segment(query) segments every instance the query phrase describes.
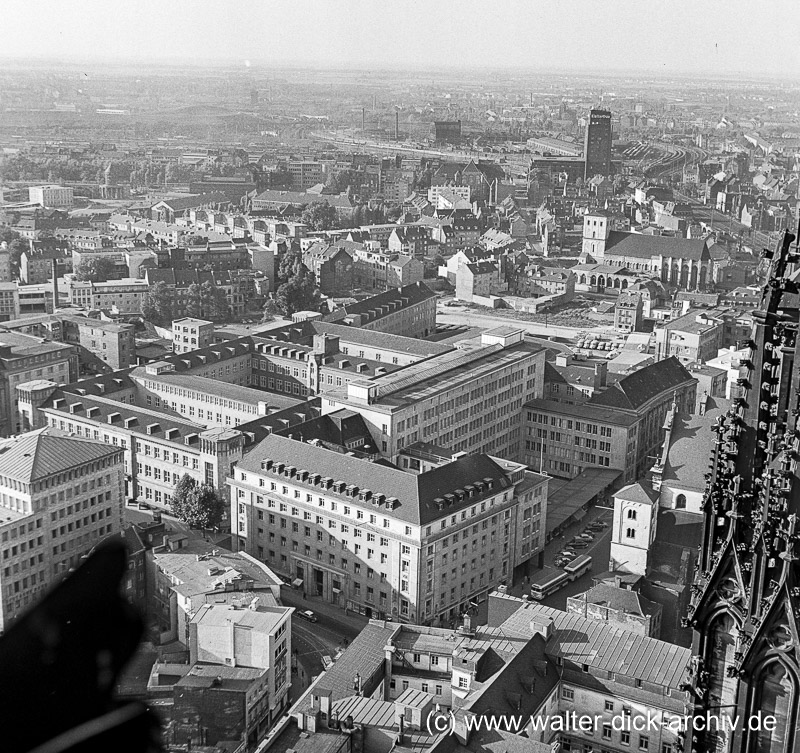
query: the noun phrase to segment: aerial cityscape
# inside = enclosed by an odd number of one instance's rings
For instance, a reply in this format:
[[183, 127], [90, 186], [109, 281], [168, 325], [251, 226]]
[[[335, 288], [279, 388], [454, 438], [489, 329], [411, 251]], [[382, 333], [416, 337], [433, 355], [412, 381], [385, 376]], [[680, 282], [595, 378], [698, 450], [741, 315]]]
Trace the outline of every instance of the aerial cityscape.
[[792, 5], [666, 3], [651, 18], [634, 2], [484, 5], [400, 1], [391, 8], [361, 2], [286, 4], [138, 3], [115, 10], [95, 2], [24, 4], [10, 0], [8, 45], [0, 53], [0, 595], [0, 698], [9, 722], [4, 751], [244, 753], [800, 753], [800, 358], [796, 358], [800, 305], [800, 54], [790, 34]]

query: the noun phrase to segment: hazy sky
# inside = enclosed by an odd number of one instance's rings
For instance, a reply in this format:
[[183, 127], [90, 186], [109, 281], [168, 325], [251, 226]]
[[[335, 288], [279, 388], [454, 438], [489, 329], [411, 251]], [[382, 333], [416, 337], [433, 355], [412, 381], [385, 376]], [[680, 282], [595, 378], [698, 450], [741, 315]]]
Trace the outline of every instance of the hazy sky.
[[403, 67], [525, 67], [545, 69], [648, 70], [708, 74], [746, 71], [800, 78], [800, 47], [797, 34], [800, 11], [798, 0], [515, 0], [53, 0], [0, 0], [0, 19], [3, 30], [0, 57], [56, 59], [178, 59], [190, 62], [243, 61], [313, 65]]

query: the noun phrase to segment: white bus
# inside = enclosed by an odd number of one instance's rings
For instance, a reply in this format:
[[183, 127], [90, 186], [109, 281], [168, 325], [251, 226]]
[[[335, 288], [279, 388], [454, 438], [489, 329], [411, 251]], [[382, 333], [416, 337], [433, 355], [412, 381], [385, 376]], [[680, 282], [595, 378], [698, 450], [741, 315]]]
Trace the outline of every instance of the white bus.
[[569, 575], [562, 570], [555, 570], [549, 569], [543, 573], [531, 584], [531, 597], [536, 600], [541, 600], [563, 587], [570, 581]]
[[576, 558], [566, 565], [564, 566], [563, 571], [567, 574], [569, 581], [573, 581], [580, 577], [591, 570], [592, 562], [592, 557], [587, 555], [581, 555]]

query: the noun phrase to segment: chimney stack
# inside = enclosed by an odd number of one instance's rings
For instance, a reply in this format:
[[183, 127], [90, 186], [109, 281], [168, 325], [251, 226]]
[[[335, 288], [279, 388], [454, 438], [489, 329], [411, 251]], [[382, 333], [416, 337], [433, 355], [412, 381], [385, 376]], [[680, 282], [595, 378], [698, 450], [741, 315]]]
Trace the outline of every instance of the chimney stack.
[[395, 140], [399, 142], [399, 111], [396, 111], [395, 126]]
[[58, 262], [56, 258], [52, 258], [52, 263], [53, 287], [53, 312], [55, 312], [59, 305], [58, 273]]

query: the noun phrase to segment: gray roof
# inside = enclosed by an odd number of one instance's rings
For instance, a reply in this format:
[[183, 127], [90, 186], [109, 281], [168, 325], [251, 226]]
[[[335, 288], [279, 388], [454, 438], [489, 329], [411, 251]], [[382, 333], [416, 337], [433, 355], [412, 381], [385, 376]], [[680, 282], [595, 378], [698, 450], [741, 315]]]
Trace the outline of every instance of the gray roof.
[[[471, 506], [512, 485], [503, 469], [487, 455], [469, 455], [421, 474], [410, 473], [395, 467], [348, 456], [332, 450], [273, 434], [267, 437], [250, 451], [238, 465], [241, 470], [255, 474], [276, 476], [274, 464], [271, 470], [262, 470], [262, 461], [268, 459], [302, 469], [363, 489], [399, 500], [399, 505], [385, 513], [390, 517], [419, 525], [423, 525]], [[440, 510], [436, 500], [467, 485], [491, 479], [494, 486], [490, 489], [477, 490], [475, 494]], [[326, 493], [357, 504], [357, 500], [327, 488]], [[310, 479], [301, 482], [295, 475], [291, 483], [318, 489]], [[366, 501], [362, 505], [369, 506], [372, 502]]]
[[666, 461], [662, 477], [664, 483], [674, 488], [702, 492], [706, 485], [704, 475], [707, 471], [706, 464], [697, 460], [709, 455], [711, 447], [716, 437], [713, 428], [718, 417], [725, 413], [730, 405], [730, 401], [720, 398], [708, 398], [711, 405], [706, 407], [704, 415], [696, 414], [692, 415], [682, 414], [676, 415], [670, 435]]
[[655, 256], [660, 256], [694, 260], [711, 260], [706, 240], [696, 240], [665, 236], [655, 236], [617, 231], [610, 231], [604, 252], [604, 256], [623, 256], [649, 259]]
[[654, 398], [696, 380], [677, 358], [673, 356], [669, 358], [636, 371], [626, 376], [607, 390], [593, 395], [585, 405], [619, 409], [638, 410]]
[[112, 456], [123, 452], [120, 448], [73, 435], [51, 427], [47, 427], [8, 439], [0, 441], [0, 474], [26, 484]]
[[501, 630], [513, 635], [531, 635], [531, 618], [553, 620], [553, 634], [547, 645], [546, 651], [548, 655], [562, 658], [580, 665], [588, 665], [590, 670], [610, 672], [675, 690], [685, 677], [685, 669], [691, 654], [690, 649], [681, 647], [652, 638], [631, 632], [623, 628], [540, 605], [520, 601], [520, 607], [500, 625]]

